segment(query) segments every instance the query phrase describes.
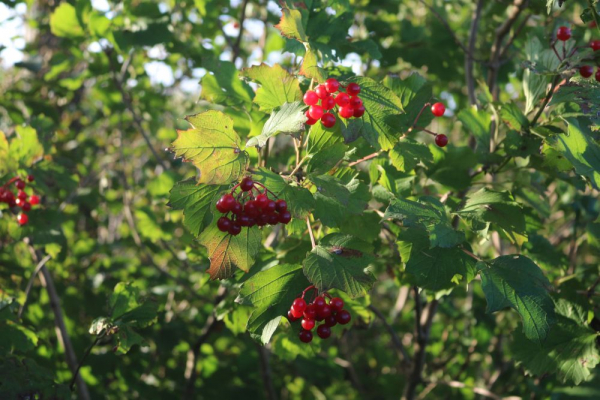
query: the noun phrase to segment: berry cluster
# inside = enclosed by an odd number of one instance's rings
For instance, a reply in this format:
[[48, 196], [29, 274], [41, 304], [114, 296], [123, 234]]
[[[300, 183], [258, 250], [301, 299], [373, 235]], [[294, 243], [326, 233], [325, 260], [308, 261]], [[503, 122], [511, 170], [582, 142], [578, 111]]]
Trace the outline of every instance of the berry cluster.
[[[571, 29], [565, 26], [560, 26], [557, 31], [556, 35], [556, 39], [563, 42], [563, 56], [561, 57], [556, 49], [553, 44], [552, 46], [558, 58], [562, 61], [566, 56], [565, 51], [564, 42], [568, 40], [572, 37], [572, 33]], [[594, 67], [591, 65], [583, 65], [579, 67], [579, 72], [582, 77], [586, 79], [594, 75]], [[589, 47], [593, 49], [594, 52], [600, 50], [600, 40], [593, 40], [589, 43]], [[596, 69], [595, 77], [596, 81], [600, 82], [600, 67]], [[575, 52], [577, 48], [574, 48], [570, 56]]]
[[343, 309], [344, 303], [342, 299], [337, 297], [332, 298], [329, 294], [325, 293], [321, 296], [315, 297], [313, 301], [309, 304], [304, 299], [306, 292], [312, 289], [317, 289], [313, 285], [304, 290], [301, 296], [295, 299], [288, 313], [287, 317], [290, 322], [296, 321], [302, 318], [301, 323], [302, 328], [299, 333], [299, 339], [304, 343], [308, 343], [312, 341], [313, 337], [312, 331], [318, 322], [324, 322], [318, 326], [316, 330], [318, 336], [322, 339], [328, 339], [331, 335], [331, 328], [338, 324], [345, 325], [349, 323], [351, 319], [351, 315], [348, 311]]
[[[306, 112], [307, 120], [306, 125], [313, 125], [320, 120], [324, 127], [330, 128], [334, 126], [336, 122], [336, 116], [331, 112], [337, 105], [339, 114], [343, 119], [348, 119], [353, 117], [358, 118], [363, 116], [365, 112], [365, 108], [362, 101], [358, 96], [361, 89], [357, 83], [349, 83], [346, 88], [346, 92], [340, 92], [340, 84], [335, 78], [328, 78], [326, 83], [318, 86], [313, 90], [307, 91], [304, 96], [304, 103], [310, 107]], [[333, 95], [339, 91], [335, 96]]]
[[[17, 207], [21, 208], [21, 212], [17, 216], [18, 223], [22, 226], [28, 223], [29, 219], [27, 213], [33, 208], [31, 207], [40, 204], [40, 197], [34, 194], [30, 196], [25, 192], [25, 190], [27, 183], [22, 179], [18, 177], [14, 177], [2, 186], [0, 186], [0, 203], [7, 203], [11, 209]], [[32, 174], [27, 177], [27, 182], [33, 182], [35, 178]], [[14, 192], [9, 188], [13, 182], [17, 192]]]
[[[288, 224], [291, 220], [291, 214], [287, 209], [287, 204], [285, 200], [281, 199], [274, 200], [268, 197], [270, 193], [274, 198], [278, 198], [263, 185], [258, 182], [254, 182], [250, 177], [245, 177], [243, 180], [232, 188], [231, 192], [224, 195], [217, 201], [216, 207], [219, 212], [226, 215], [220, 218], [217, 222], [217, 226], [220, 231], [229, 233], [234, 236], [240, 234], [242, 227], [247, 227], [271, 225], [275, 225], [279, 223]], [[238, 194], [234, 194], [238, 188], [240, 189]]]

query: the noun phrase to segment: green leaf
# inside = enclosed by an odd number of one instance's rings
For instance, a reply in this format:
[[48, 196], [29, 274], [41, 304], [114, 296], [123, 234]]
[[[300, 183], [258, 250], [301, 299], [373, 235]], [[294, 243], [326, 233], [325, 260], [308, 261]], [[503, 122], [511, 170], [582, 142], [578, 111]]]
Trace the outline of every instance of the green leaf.
[[488, 154], [490, 150], [490, 135], [491, 117], [489, 113], [482, 110], [478, 110], [475, 106], [470, 108], [461, 110], [457, 116], [459, 121], [461, 121], [465, 128], [471, 132], [476, 139], [477, 145], [477, 150]]
[[576, 173], [587, 178], [591, 184], [596, 190], [600, 190], [600, 147], [593, 139], [593, 135], [589, 126], [577, 119], [573, 118], [567, 118], [568, 127], [568, 131], [567, 135], [557, 135], [548, 139], [551, 146], [554, 149], [571, 163], [575, 169]]
[[475, 260], [466, 254], [459, 248], [446, 248], [436, 247], [428, 249], [418, 244], [412, 244], [410, 251], [410, 257], [406, 263], [406, 271], [415, 277], [415, 282], [418, 286], [428, 290], [437, 291], [454, 287], [459, 279], [469, 282], [476, 276], [476, 264]]
[[67, 399], [71, 398], [72, 393], [67, 385], [58, 384], [54, 382], [54, 373], [38, 365], [32, 357], [22, 358], [11, 356], [9, 357], [0, 357], [0, 375], [2, 378], [2, 384], [0, 384], [0, 398], [5, 399], [22, 399], [27, 398], [50, 399]]
[[528, 339], [520, 332], [516, 332], [510, 348], [516, 360], [522, 364], [529, 373], [537, 376], [556, 373], [558, 378], [561, 382], [578, 385], [589, 378], [593, 370], [600, 362], [600, 355], [596, 345], [597, 333], [587, 327], [579, 325], [567, 318], [560, 317], [557, 324], [550, 331], [546, 340], [541, 347], [536, 343]]
[[207, 111], [202, 113], [186, 117], [192, 128], [184, 131], [178, 129], [178, 137], [172, 144], [172, 151], [179, 157], [183, 157], [185, 161], [192, 162], [200, 171], [199, 183], [214, 184], [227, 184], [237, 180], [245, 173], [248, 166], [249, 158], [246, 152], [240, 150], [240, 138], [233, 129], [233, 122], [231, 118], [219, 111]]
[[319, 175], [327, 173], [343, 159], [345, 155], [347, 147], [344, 143], [337, 143], [336, 144], [321, 150], [312, 156], [308, 162], [306, 168], [307, 175]]
[[433, 157], [428, 147], [409, 138], [405, 138], [398, 142], [389, 152], [390, 161], [395, 168], [402, 172], [411, 172], [423, 159], [423, 162], [433, 162]]
[[361, 213], [365, 208], [369, 198], [368, 190], [362, 185], [359, 180], [354, 179], [345, 186], [338, 178], [328, 175], [322, 175], [320, 176], [311, 178], [317, 189], [314, 194], [315, 202], [315, 208], [314, 215], [326, 226], [335, 227], [339, 226], [348, 215]]
[[373, 250], [369, 244], [350, 236], [337, 233], [326, 235], [308, 255], [304, 261], [303, 266], [304, 272], [309, 281], [317, 287], [319, 291], [326, 291], [332, 289], [340, 289], [352, 297], [364, 296], [375, 282], [375, 278], [367, 269], [370, 263], [374, 261], [374, 257], [370, 254]]
[[132, 347], [136, 345], [141, 346], [147, 346], [147, 344], [143, 337], [130, 327], [125, 325], [124, 327], [120, 328], [117, 334], [118, 345], [117, 348], [118, 353], [125, 354], [130, 351]]
[[258, 228], [243, 228], [241, 233], [235, 236], [219, 231], [215, 223], [204, 230], [198, 239], [201, 245], [207, 248], [210, 265], [208, 272], [212, 280], [219, 279], [226, 279], [232, 276], [235, 268], [238, 268], [247, 273], [250, 268], [255, 262], [256, 258], [262, 247], [261, 242], [262, 237], [261, 232]]
[[279, 109], [274, 110], [267, 122], [266, 122], [260, 135], [249, 139], [245, 147], [255, 146], [262, 147], [267, 143], [268, 139], [280, 133], [282, 133], [296, 136], [296, 135], [305, 130], [305, 123], [307, 119], [304, 112], [306, 106], [299, 101], [292, 103], [286, 103]]
[[300, 295], [310, 284], [304, 276], [300, 265], [285, 265], [278, 265], [256, 274], [244, 283], [236, 301], [243, 305], [248, 305], [255, 308], [248, 322], [247, 329], [253, 337], [265, 344], [269, 342], [281, 319], [287, 312], [294, 299]]
[[419, 126], [427, 126], [434, 118], [433, 114], [429, 112], [421, 112], [425, 104], [431, 101], [432, 97], [432, 86], [428, 83], [426, 79], [417, 73], [413, 73], [407, 78], [402, 80], [388, 76], [384, 79], [383, 84], [394, 92], [401, 101], [402, 110], [406, 113], [393, 118], [394, 126], [398, 126], [400, 131], [407, 132], [412, 126], [419, 115]]
[[437, 182], [443, 185], [459, 191], [468, 188], [471, 182], [470, 174], [470, 170], [477, 165], [477, 156], [468, 146], [458, 147], [449, 144], [444, 150], [434, 146], [429, 147], [433, 157], [433, 161], [425, 171], [428, 177]]
[[261, 111], [269, 112], [278, 107], [282, 106], [286, 103], [293, 103], [302, 100], [303, 95], [297, 79], [289, 73], [278, 64], [271, 67], [265, 64], [248, 68], [242, 70], [242, 75], [247, 78], [261, 85], [256, 92], [256, 95], [253, 101], [259, 105]]
[[13, 168], [25, 167], [29, 167], [44, 156], [44, 147], [40, 144], [36, 130], [31, 127], [17, 126], [16, 129], [16, 136], [11, 139], [9, 146], [8, 155]]
[[203, 76], [200, 83], [202, 88], [200, 99], [216, 104], [231, 105], [251, 104], [254, 92], [250, 86], [240, 78], [239, 71], [232, 62], [217, 60], [207, 60], [203, 66], [211, 71]]
[[124, 325], [140, 328], [146, 327], [156, 322], [158, 306], [156, 302], [141, 295], [139, 288], [132, 283], [125, 283], [121, 282], [116, 285], [109, 299], [109, 306], [111, 309], [111, 317], [115, 324], [121, 327]]
[[503, 192], [499, 192], [484, 188], [477, 192], [468, 196], [465, 206], [461, 210], [457, 211], [457, 214], [478, 224], [484, 224], [493, 223], [508, 232], [525, 233], [526, 226], [522, 206], [514, 200], [513, 196], [507, 191]]
[[195, 179], [194, 178], [179, 182], [172, 188], [170, 194], [170, 200], [168, 205], [178, 210], [183, 210], [184, 218], [184, 224], [194, 236], [198, 237], [203, 230], [213, 221], [213, 215], [216, 203], [222, 193], [229, 186], [221, 185], [214, 185], [196, 184]]
[[280, 23], [274, 26], [280, 31], [282, 35], [291, 39], [295, 39], [301, 42], [307, 42], [308, 38], [305, 31], [302, 19], [302, 15], [300, 11], [294, 9], [290, 9], [284, 6], [282, 9], [282, 15]]
[[545, 341], [555, 320], [554, 305], [548, 291], [550, 284], [538, 266], [528, 258], [521, 255], [509, 255], [496, 258], [487, 264], [486, 268], [481, 270], [482, 286], [488, 304], [486, 312], [491, 313], [510, 307], [516, 310], [522, 317], [525, 336], [529, 339], [539, 344]]
[[264, 168], [261, 168], [252, 174], [252, 179], [264, 185], [279, 198], [285, 200], [288, 204], [288, 209], [295, 218], [304, 219], [313, 208], [315, 202], [311, 193], [307, 189], [300, 187], [295, 183], [291, 181], [287, 181], [280, 176]]
[[50, 28], [52, 33], [58, 37], [73, 38], [80, 38], [86, 36], [78, 18], [76, 9], [68, 3], [63, 2], [56, 8], [50, 17]]
[[[546, 89], [548, 82], [547, 76], [535, 74], [531, 69], [527, 68], [524, 72], [523, 77], [523, 88], [526, 100], [526, 105], [524, 113], [527, 114], [532, 111], [538, 102], [539, 99], [546, 93]], [[528, 61], [533, 62], [539, 60], [543, 50], [543, 47], [538, 38], [534, 36], [530, 36], [525, 47], [525, 51]]]
[[314, 79], [316, 82], [321, 83], [325, 82], [327, 78], [327, 74], [326, 71], [318, 66], [318, 62], [316, 52], [309, 47], [309, 46], [304, 56], [301, 67], [299, 71], [299, 74], [311, 79]]
[[308, 136], [307, 143], [307, 154], [313, 155], [324, 149], [329, 147], [338, 143], [342, 143], [343, 139], [341, 135], [341, 124], [337, 123], [333, 128], [325, 128], [321, 123], [311, 126]]
[[577, 104], [582, 112], [594, 121], [597, 126], [600, 113], [600, 83], [592, 79], [587, 79], [580, 77], [573, 77], [566, 83], [561, 85], [553, 95], [551, 100], [549, 106], [565, 103], [573, 103]]
[[369, 78], [363, 77], [356, 77], [350, 80], [359, 84], [361, 88], [360, 97], [363, 101], [366, 112], [361, 119], [357, 119], [356, 125], [360, 128], [362, 135], [369, 144], [377, 149], [389, 150], [393, 148], [400, 136], [400, 130], [390, 125], [392, 116], [393, 117], [403, 113], [401, 101], [391, 90]]

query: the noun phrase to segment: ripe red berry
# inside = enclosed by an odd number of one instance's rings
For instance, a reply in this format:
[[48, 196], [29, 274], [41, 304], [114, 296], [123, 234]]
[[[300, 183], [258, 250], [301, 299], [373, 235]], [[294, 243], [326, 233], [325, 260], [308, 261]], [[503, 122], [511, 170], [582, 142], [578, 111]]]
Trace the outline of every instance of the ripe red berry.
[[241, 214], [237, 219], [238, 224], [242, 227], [246, 227], [250, 226], [251, 221], [249, 216], [245, 214]]
[[359, 107], [354, 108], [354, 112], [353, 116], [356, 118], [359, 118], [363, 116], [365, 112], [365, 108], [364, 105], [360, 105]]
[[217, 221], [217, 225], [218, 229], [222, 232], [229, 232], [230, 227], [231, 229], [232, 221], [228, 218], [226, 217], [222, 217]]
[[349, 105], [347, 105], [340, 108], [339, 113], [341, 117], [346, 119], [351, 118], [354, 114], [354, 108], [353, 108]]
[[250, 217], [253, 218], [257, 217], [259, 214], [259, 208], [257, 204], [253, 201], [252, 200], [245, 203], [244, 208], [244, 214], [245, 214]]
[[322, 106], [324, 110], [330, 110], [334, 108], [336, 104], [336, 103], [335, 99], [331, 96], [329, 96], [322, 100], [321, 105]]
[[558, 40], [565, 41], [571, 38], [571, 33], [572, 35], [571, 29], [565, 26], [560, 26], [557, 31], [557, 35], [556, 35]]
[[361, 106], [362, 106], [363, 102], [362, 101], [358, 96], [355, 96], [350, 98], [349, 104], [354, 108]]
[[312, 305], [313, 304], [317, 309], [318, 312], [318, 309], [323, 307], [326, 303], [325, 299], [321, 296], [317, 296], [313, 301]]
[[40, 199], [39, 196], [35, 195], [32, 195], [29, 200], [29, 201], [31, 204], [32, 205], [38, 205], [40, 203]]
[[302, 318], [301, 324], [302, 328], [308, 331], [312, 330], [314, 328], [315, 324], [315, 320], [313, 319]]
[[437, 136], [436, 134], [435, 141], [436, 145], [440, 147], [444, 147], [447, 145], [448, 141], [448, 139], [446, 135], [442, 134], [438, 134]]
[[25, 188], [26, 184], [25, 182], [20, 179], [19, 179], [15, 182], [15, 186], [19, 189], [21, 190]]
[[25, 199], [17, 198], [15, 201], [16, 206], [20, 207], [24, 206], [22, 205], [27, 201], [23, 200]]
[[35, 179], [35, 177], [34, 176], [30, 174], [31, 175], [28, 175], [27, 179], [29, 182], [33, 182]]
[[261, 209], [263, 209], [269, 201], [268, 195], [266, 193], [262, 193], [255, 197], [255, 204]]
[[234, 236], [236, 236], [240, 234], [241, 232], [241, 225], [237, 222], [239, 221], [233, 221], [229, 229], [229, 233]]
[[337, 297], [335, 297], [331, 299], [329, 305], [331, 307], [332, 311], [338, 312], [342, 310], [344, 306], [344, 302], [341, 298]]
[[261, 227], [267, 225], [268, 223], [268, 216], [263, 214], [260, 214], [256, 219], [256, 225]]
[[282, 199], [278, 199], [276, 202], [276, 211], [281, 213], [287, 211], [288, 206], [286, 201]]
[[23, 190], [19, 190], [18, 193], [17, 198], [22, 199], [20, 200], [24, 200], [28, 197], [27, 195]]
[[317, 329], [317, 335], [322, 339], [326, 339], [330, 337], [331, 335], [331, 328], [325, 324], [321, 324]]
[[21, 206], [22, 210], [26, 212], [29, 212], [31, 209], [32, 208], [30, 203], [26, 201], [25, 200]]
[[222, 213], [226, 213], [229, 211], [224, 204], [222, 198], [221, 198], [217, 201], [216, 206], [217, 210]]
[[324, 320], [324, 324], [330, 327], [332, 327], [336, 325], [337, 324], [336, 315], [331, 314], [331, 315], [325, 318]]
[[291, 220], [292, 217], [290, 212], [288, 211], [284, 211], [284, 212], [279, 214], [278, 218], [278, 222], [284, 224], [288, 224]]
[[231, 210], [232, 213], [236, 215], [241, 215], [243, 211], [243, 207], [237, 200], [232, 207]]
[[350, 100], [350, 96], [346, 93], [342, 93], [344, 92], [340, 93], [335, 97], [335, 101], [338, 106], [342, 107], [348, 105]]
[[309, 114], [309, 110], [307, 110], [305, 114], [307, 118], [307, 122], [306, 120], [305, 124], [310, 126], [315, 125], [318, 121], [318, 120], [311, 118]]
[[305, 318], [310, 319], [315, 319], [317, 315], [317, 308], [313, 305], [315, 304], [309, 304], [304, 311], [305, 312], [303, 314]]
[[268, 224], [273, 226], [278, 224], [279, 222], [279, 218], [278, 214], [273, 213], [271, 214], [266, 215], [266, 219], [268, 223]]
[[321, 123], [327, 128], [331, 128], [334, 126], [335, 126], [336, 121], [336, 117], [331, 113], [325, 113], [321, 118]]
[[595, 80], [599, 82], [600, 82], [600, 67], [595, 74]]
[[592, 76], [594, 72], [594, 70], [593, 66], [587, 65], [583, 65], [585, 66], [581, 66], [579, 70], [581, 76], [585, 78], [588, 78]]
[[446, 109], [444, 104], [440, 102], [437, 102], [431, 106], [431, 112], [432, 112], [434, 116], [439, 117], [443, 116], [445, 112]]
[[355, 96], [359, 94], [361, 90], [360, 86], [356, 83], [351, 83], [347, 86], [346, 91], [350, 96]]
[[600, 40], [594, 40], [590, 42], [590, 47], [594, 50], [592, 51], [596, 51], [600, 50]]
[[325, 86], [324, 85], [320, 85], [316, 87], [315, 92], [320, 99], [324, 99], [325, 98], [329, 95], [327, 90]]
[[306, 301], [302, 298], [298, 297], [300, 298], [297, 298], [293, 301], [292, 306], [293, 307], [298, 310], [302, 312], [306, 309], [307, 305]]
[[18, 223], [22, 226], [28, 223], [28, 215], [24, 213], [19, 213], [17, 217], [17, 219]]
[[299, 317], [295, 317], [293, 314], [291, 309], [290, 309], [287, 314], [287, 317], [290, 322], [293, 322], [299, 319]]
[[323, 116], [324, 111], [322, 107], [317, 105], [316, 105], [309, 107], [308, 113], [309, 117], [313, 119], [318, 120]]
[[327, 92], [332, 93], [338, 92], [340, 84], [339, 83], [336, 79], [332, 78], [330, 78], [326, 80], [326, 84], [325, 84]]
[[294, 318], [297, 319], [301, 318], [303, 315], [303, 310], [301, 310], [293, 306], [292, 306], [290, 310], [291, 313]]
[[304, 330], [301, 330], [299, 333], [299, 338], [301, 342], [305, 343], [309, 343], [312, 341], [313, 337], [313, 336], [312, 332]]
[[319, 99], [318, 95], [314, 91], [308, 90], [305, 94], [303, 98], [305, 104], [309, 106], [315, 105], [318, 103]]
[[229, 211], [231, 211], [232, 208], [236, 202], [235, 198], [230, 194], [224, 194], [226, 195], [222, 196], [222, 202], [224, 207]]
[[343, 310], [336, 315], [336, 320], [338, 324], [344, 325], [349, 323], [351, 319], [351, 317], [350, 313], [346, 310]]
[[253, 186], [254, 188], [254, 183], [252, 179], [250, 177], [246, 177], [241, 181], [240, 186], [241, 190], [246, 192], [252, 190]]
[[328, 317], [332, 314], [332, 310], [330, 306], [326, 304], [319, 308], [317, 308], [317, 317], [322, 320], [326, 319]]
[[272, 200], [269, 200], [263, 208], [263, 211], [267, 214], [271, 214], [275, 212], [277, 207], [276, 202]]

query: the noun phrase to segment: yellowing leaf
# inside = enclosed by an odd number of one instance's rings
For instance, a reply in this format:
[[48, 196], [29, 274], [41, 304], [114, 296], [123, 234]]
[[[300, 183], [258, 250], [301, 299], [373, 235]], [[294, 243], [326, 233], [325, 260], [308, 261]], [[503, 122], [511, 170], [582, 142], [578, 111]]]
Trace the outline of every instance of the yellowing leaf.
[[253, 101], [259, 105], [260, 110], [268, 112], [287, 103], [292, 103], [296, 101], [301, 101], [303, 95], [298, 80], [279, 65], [269, 66], [264, 64], [242, 70], [242, 75], [262, 86], [256, 91], [256, 95]]
[[249, 156], [245, 151], [240, 150], [240, 138], [233, 129], [233, 122], [231, 118], [219, 111], [209, 111], [191, 116], [186, 118], [193, 128], [183, 131], [178, 131], [178, 137], [173, 143], [173, 150], [177, 157], [183, 157], [185, 161], [192, 162], [200, 171], [199, 183], [214, 184], [227, 184], [237, 180], [244, 174], [248, 166]]
[[308, 38], [305, 32], [304, 27], [302, 21], [302, 15], [300, 11], [283, 7], [282, 10], [282, 16], [279, 24], [274, 27], [280, 30], [283, 36], [303, 42], [307, 42]]
[[315, 79], [319, 83], [323, 83], [327, 78], [326, 73], [324, 69], [319, 67], [317, 58], [316, 54], [312, 49], [308, 48], [304, 57], [299, 74], [304, 76], [308, 78]]

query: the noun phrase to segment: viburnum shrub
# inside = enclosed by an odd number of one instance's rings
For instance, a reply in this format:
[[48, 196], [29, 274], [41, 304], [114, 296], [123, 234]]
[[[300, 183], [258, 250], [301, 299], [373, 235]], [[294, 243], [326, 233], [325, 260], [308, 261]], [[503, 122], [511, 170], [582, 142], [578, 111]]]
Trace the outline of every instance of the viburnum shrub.
[[[40, 197], [37, 195], [32, 193], [27, 187], [27, 182], [32, 183], [35, 179], [34, 175], [28, 175], [26, 178], [14, 177], [9, 180], [0, 187], [0, 203], [6, 203], [12, 212], [16, 213], [16, 220], [20, 226], [26, 225], [29, 221], [29, 217], [27, 213], [32, 209], [32, 207], [40, 204]], [[20, 208], [20, 212], [16, 210]]]

